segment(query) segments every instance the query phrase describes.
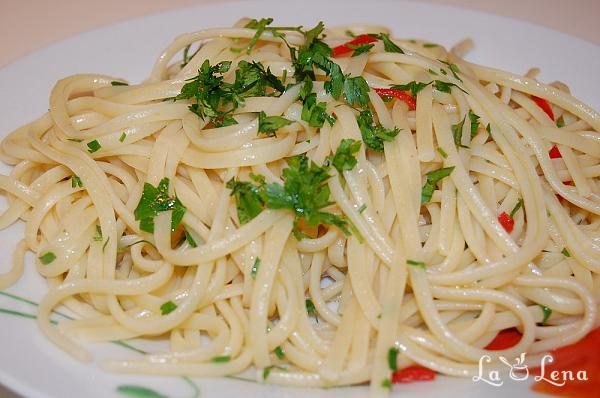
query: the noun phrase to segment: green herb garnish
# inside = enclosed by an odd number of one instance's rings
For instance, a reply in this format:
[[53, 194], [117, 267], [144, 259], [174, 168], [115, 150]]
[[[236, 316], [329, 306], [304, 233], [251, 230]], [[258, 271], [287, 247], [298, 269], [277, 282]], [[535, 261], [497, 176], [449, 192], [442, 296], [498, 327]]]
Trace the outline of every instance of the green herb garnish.
[[451, 167], [442, 168], [428, 172], [426, 175], [426, 182], [422, 189], [421, 198], [421, 203], [423, 204], [428, 203], [431, 199], [436, 188], [438, 182], [451, 174], [455, 167], [451, 165]]
[[342, 139], [334, 155], [331, 159], [331, 164], [335, 167], [337, 171], [341, 174], [346, 170], [352, 170], [357, 163], [357, 158], [356, 160], [355, 154], [359, 151], [361, 146], [361, 142], [356, 140], [350, 139]]
[[185, 213], [186, 209], [177, 197], [170, 197], [168, 192], [169, 184], [169, 179], [164, 177], [155, 188], [150, 183], [145, 183], [140, 201], [134, 212], [135, 220], [140, 221], [140, 229], [146, 232], [154, 233], [154, 217], [161, 212], [172, 210], [171, 231], [175, 231], [179, 225]]
[[292, 121], [280, 116], [266, 116], [265, 112], [261, 111], [259, 114], [259, 123], [258, 132], [264, 134], [268, 136], [276, 136], [276, 132], [281, 128], [290, 124], [294, 122]]
[[471, 111], [470, 109], [468, 115], [470, 120], [471, 126], [470, 132], [471, 134], [471, 139], [473, 139], [476, 135], [480, 124], [479, 120], [480, 118], [481, 117], [476, 114]]
[[274, 349], [275, 355], [278, 357], [276, 358], [283, 359], [285, 357], [285, 353], [284, 352], [280, 346], [278, 346]]
[[173, 301], [169, 300], [161, 305], [160, 308], [161, 314], [164, 315], [171, 313], [173, 311], [177, 308], [177, 306]]
[[386, 129], [380, 124], [374, 124], [373, 115], [370, 110], [365, 110], [360, 113], [357, 120], [361, 133], [362, 138], [366, 146], [376, 151], [380, 152], [384, 152], [384, 141], [392, 141], [400, 131], [397, 127], [391, 130]]
[[561, 252], [563, 255], [563, 256], [567, 257], [571, 257], [570, 253], [566, 247], [564, 248], [563, 248]]
[[87, 143], [88, 151], [89, 153], [93, 153], [97, 151], [101, 148], [101, 144], [96, 140], [93, 140], [93, 141]]
[[114, 86], [128, 86], [129, 84], [127, 82], [115, 81], [111, 81], [111, 85]]
[[251, 269], [251, 276], [254, 280], [256, 277], [257, 273], [260, 266], [261, 261], [259, 257], [256, 257], [256, 258], [253, 265]]
[[75, 175], [74, 174], [71, 178], [71, 184], [72, 188], [76, 188], [78, 187], [82, 188], [83, 187], [83, 183], [79, 177]]
[[51, 263], [56, 259], [56, 255], [52, 252], [47, 252], [42, 255], [38, 257], [40, 261], [43, 265], [47, 265]]
[[397, 357], [399, 353], [399, 349], [395, 347], [390, 347], [387, 354], [388, 366], [390, 370], [394, 371], [398, 370], [397, 365]]
[[94, 236], [93, 235], [93, 240], [96, 241], [102, 241], [103, 239], [102, 230], [100, 225], [96, 225], [96, 232]]
[[211, 359], [212, 362], [215, 363], [226, 363], [230, 361], [231, 360], [231, 356], [229, 355], [225, 355], [221, 356], [216, 356]]
[[406, 262], [408, 265], [415, 266], [425, 269], [426, 268], [426, 264], [424, 262], [420, 261], [413, 260], [409, 259], [407, 259]]

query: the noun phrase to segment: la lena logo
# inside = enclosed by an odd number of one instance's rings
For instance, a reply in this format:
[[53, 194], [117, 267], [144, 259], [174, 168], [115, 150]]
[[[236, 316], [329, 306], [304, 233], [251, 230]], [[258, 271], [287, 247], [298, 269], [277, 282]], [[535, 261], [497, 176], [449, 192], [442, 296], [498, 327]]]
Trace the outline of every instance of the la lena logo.
[[[537, 382], [543, 381], [558, 387], [562, 387], [569, 381], [587, 381], [588, 377], [585, 370], [571, 371], [572, 370], [562, 371], [555, 370], [546, 374], [546, 365], [554, 362], [554, 358], [550, 355], [545, 355], [541, 360], [539, 369], [540, 373], [533, 378]], [[473, 376], [472, 380], [475, 382], [484, 382], [495, 387], [501, 387], [504, 383], [500, 370], [496, 369], [492, 370], [484, 370], [484, 363], [488, 364], [492, 362], [492, 357], [485, 355], [479, 359], [479, 371], [477, 376]], [[505, 366], [510, 378], [515, 381], [527, 381], [530, 375], [528, 367], [525, 363], [525, 353], [523, 353], [515, 359], [513, 363], [509, 362], [505, 357], [501, 356], [497, 359]]]

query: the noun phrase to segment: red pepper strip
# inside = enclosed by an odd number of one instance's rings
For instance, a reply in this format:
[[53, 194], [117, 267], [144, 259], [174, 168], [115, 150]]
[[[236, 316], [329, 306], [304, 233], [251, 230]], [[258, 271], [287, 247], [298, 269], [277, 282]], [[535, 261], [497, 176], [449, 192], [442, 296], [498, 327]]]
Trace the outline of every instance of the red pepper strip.
[[399, 383], [409, 383], [417, 381], [429, 381], [435, 379], [436, 373], [432, 370], [424, 367], [418, 366], [410, 366], [393, 372], [392, 377], [392, 383], [396, 384]]
[[556, 145], [554, 145], [549, 152], [549, 155], [551, 159], [562, 158], [562, 154], [561, 153]]
[[332, 49], [334, 58], [335, 57], [354, 51], [355, 50], [348, 45], [357, 46], [363, 44], [376, 42], [378, 39], [372, 36], [368, 35], [360, 35], [352, 40], [340, 45], [335, 47]]
[[515, 223], [514, 219], [508, 214], [506, 212], [502, 212], [498, 217], [498, 220], [503, 227], [506, 231], [506, 232], [511, 233], [514, 227], [514, 223]]
[[[600, 391], [600, 380], [597, 376], [600, 372], [600, 363], [597, 358], [600, 352], [600, 328], [592, 331], [583, 339], [574, 344], [562, 347], [554, 350], [550, 353], [554, 360], [552, 363], [545, 361], [543, 373], [545, 378], [533, 385], [533, 390], [547, 394], [562, 396], [567, 396], [573, 398], [593, 398], [598, 397], [598, 391]], [[561, 374], [564, 372], [572, 372], [574, 376], [581, 371], [585, 371], [587, 375], [588, 380], [581, 380], [568, 378], [563, 386], [562, 381], [564, 376], [559, 376], [558, 382], [562, 384], [554, 385], [546, 381], [551, 378], [552, 371]], [[541, 375], [543, 369], [539, 368], [530, 368], [530, 375]]]
[[543, 99], [536, 96], [531, 96], [531, 99], [549, 116], [552, 121], [556, 120], [555, 119], [552, 109], [546, 100]]
[[405, 91], [396, 89], [388, 88], [374, 88], [374, 91], [379, 95], [383, 97], [391, 97], [396, 98], [401, 100], [407, 104], [410, 110], [416, 110], [416, 101], [411, 95], [411, 94]]
[[516, 345], [520, 341], [522, 334], [515, 328], [511, 328], [509, 329], [505, 329], [499, 332], [492, 342], [491, 342], [483, 349], [490, 350], [502, 350], [510, 348]]

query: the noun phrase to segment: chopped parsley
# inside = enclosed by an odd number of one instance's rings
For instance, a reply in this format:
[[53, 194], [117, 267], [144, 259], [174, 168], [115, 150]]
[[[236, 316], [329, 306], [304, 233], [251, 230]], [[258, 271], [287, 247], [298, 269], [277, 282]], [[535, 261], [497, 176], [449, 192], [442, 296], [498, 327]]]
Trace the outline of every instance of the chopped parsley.
[[120, 143], [121, 142], [125, 142], [123, 141], [125, 140], [127, 136], [125, 132], [122, 132], [122, 133], [119, 138]]
[[101, 148], [101, 144], [96, 140], [93, 140], [93, 141], [87, 143], [88, 151], [89, 153], [93, 153], [97, 151]]
[[455, 144], [460, 147], [468, 148], [468, 147], [462, 144], [462, 139], [463, 129], [465, 121], [465, 118], [463, 118], [462, 121], [457, 124], [451, 126], [451, 129], [453, 136]]
[[166, 315], [170, 313], [176, 309], [177, 307], [177, 305], [172, 301], [170, 300], [164, 303], [160, 306], [160, 310], [162, 315]]
[[56, 259], [56, 255], [52, 252], [47, 252], [42, 255], [38, 257], [40, 261], [43, 265], [47, 265], [51, 263]]
[[462, 82], [462, 80], [458, 75], [459, 72], [460, 74], [460, 70], [459, 68], [456, 64], [445, 62], [447, 61], [438, 60], [441, 62], [446, 65], [447, 65], [451, 72], [454, 77], [455, 78], [461, 82]]
[[111, 81], [111, 85], [114, 86], [128, 86], [129, 84], [127, 82], [115, 81]]
[[538, 304], [542, 310], [543, 312], [543, 318], [541, 324], [541, 325], [545, 325], [552, 313], [552, 309], [544, 305], [540, 304]]
[[361, 133], [362, 138], [366, 146], [376, 151], [380, 152], [384, 152], [384, 141], [392, 141], [400, 131], [397, 127], [391, 130], [386, 129], [380, 124], [374, 124], [373, 115], [370, 110], [365, 110], [360, 113], [357, 120]]
[[395, 347], [390, 347], [387, 354], [388, 365], [389, 369], [393, 371], [397, 371], [398, 370], [397, 365], [397, 357], [399, 353], [399, 349]]
[[390, 389], [392, 388], [392, 383], [390, 379], [388, 378], [387, 378], [383, 380], [381, 385], [383, 388]]
[[303, 154], [288, 159], [288, 168], [283, 169], [282, 176], [285, 184], [273, 183], [266, 184], [263, 176], [250, 176], [257, 183], [236, 181], [235, 179], [228, 181], [227, 187], [232, 190], [231, 195], [236, 197], [238, 217], [241, 223], [246, 223], [258, 215], [265, 207], [271, 209], [285, 209], [293, 211], [295, 215], [293, 232], [297, 239], [301, 239], [306, 236], [297, 228], [301, 219], [307, 227], [316, 227], [320, 225], [334, 225], [341, 229], [344, 234], [349, 235], [347, 227], [348, 223], [345, 219], [332, 213], [321, 211], [333, 203], [329, 201], [330, 191], [326, 181], [331, 177], [327, 171], [329, 165], [319, 166], [312, 162]]
[[428, 203], [431, 199], [436, 188], [438, 182], [447, 177], [451, 174], [455, 167], [451, 165], [451, 167], [442, 168], [428, 172], [426, 175], [426, 182], [422, 189], [421, 198], [421, 203], [423, 204]]
[[83, 187], [83, 183], [79, 177], [75, 175], [74, 174], [71, 178], [71, 184], [72, 188], [76, 188], [78, 187], [82, 188]]
[[310, 299], [306, 299], [305, 302], [306, 309], [309, 316], [314, 316], [317, 321], [317, 316], [315, 306], [312, 300]]
[[439, 80], [434, 80], [433, 83], [433, 87], [437, 90], [441, 92], [447, 93], [451, 93], [451, 88], [452, 86], [456, 87], [460, 90], [467, 94], [467, 92], [457, 85], [453, 83], [446, 82]]
[[344, 218], [331, 213], [320, 210], [332, 204], [329, 200], [330, 190], [326, 182], [330, 177], [325, 166], [321, 167], [309, 161], [305, 154], [288, 159], [288, 168], [284, 169], [282, 173], [284, 185], [273, 183], [264, 185], [263, 195], [266, 206], [271, 209], [286, 209], [291, 210], [295, 213], [294, 230], [295, 237], [302, 239], [305, 235], [298, 230], [298, 224], [301, 218], [308, 227], [316, 227], [322, 224], [334, 225], [341, 229], [344, 234], [348, 235], [347, 222]]
[[424, 43], [423, 46], [425, 48], [432, 48], [439, 47], [439, 45], [434, 43]]
[[277, 131], [281, 128], [290, 124], [294, 122], [292, 121], [280, 116], [266, 116], [265, 112], [261, 111], [259, 114], [259, 123], [258, 132], [264, 134], [268, 136], [275, 136]]
[[96, 225], [96, 232], [94, 236], [93, 235], [93, 240], [96, 241], [101, 241], [103, 240], [103, 236], [101, 227], [100, 225]]
[[561, 252], [563, 255], [563, 256], [567, 257], [571, 257], [570, 253], [566, 247], [564, 248], [563, 248]]
[[390, 39], [389, 34], [381, 33], [378, 34], [373, 36], [375, 37], [382, 41], [384, 46], [384, 50], [387, 52], [392, 52], [397, 53], [404, 54], [404, 51]]
[[[336, 100], [340, 98], [342, 91], [346, 94], [345, 77], [339, 65], [320, 53], [316, 53], [312, 58], [315, 64], [326, 73], [326, 75], [331, 78], [324, 83], [325, 91], [330, 94]], [[351, 83], [349, 89], [353, 86]]]
[[565, 122], [563, 116], [560, 116], [556, 121], [556, 127], [559, 128], [563, 128], [565, 126]]
[[232, 190], [230, 195], [235, 197], [238, 217], [241, 224], [245, 224], [262, 212], [264, 205], [264, 201], [260, 193], [260, 187], [255, 185], [250, 182], [242, 182], [233, 178], [227, 182], [226, 187]]
[[366, 107], [369, 102], [369, 98], [368, 93], [370, 90], [368, 85], [365, 79], [361, 75], [356, 77], [346, 77], [343, 84], [344, 97], [346, 102], [350, 105], [353, 106], [357, 105], [362, 107]]
[[164, 177], [155, 188], [149, 183], [144, 184], [143, 192], [137, 207], [134, 211], [135, 220], [140, 221], [140, 229], [145, 232], [154, 233], [154, 217], [160, 212], [172, 210], [171, 230], [175, 231], [179, 225], [185, 213], [186, 209], [177, 197], [170, 197], [168, 192], [169, 184], [169, 179]]
[[185, 227], [183, 228], [185, 235], [185, 239], [188, 243], [190, 247], [194, 248], [197, 247], [197, 244], [193, 237]]
[[261, 261], [259, 257], [256, 257], [256, 258], [253, 265], [251, 269], [251, 276], [254, 280], [256, 277], [257, 273], [260, 266]]
[[511, 218], [514, 218], [514, 216], [521, 207], [522, 207], [523, 201], [520, 197], [517, 201], [517, 202], [509, 214], [510, 219]]
[[357, 212], [358, 210], [359, 214], [361, 214], [366, 210], [367, 206], [367, 205], [363, 203], [358, 209]]
[[216, 356], [211, 359], [212, 362], [215, 363], [226, 363], [230, 361], [231, 360], [231, 356], [229, 355], [225, 355], [221, 356]]
[[207, 59], [203, 63], [198, 71], [198, 75], [187, 80], [180, 93], [175, 100], [190, 99], [196, 101], [189, 106], [190, 111], [196, 114], [204, 120], [208, 117], [217, 127], [238, 124], [231, 115], [248, 97], [271, 95], [267, 93], [267, 88], [272, 88], [275, 92], [282, 93], [286, 89], [281, 81], [260, 63], [241, 60], [235, 73], [236, 77], [234, 83], [228, 83], [223, 80], [223, 74], [229, 71], [231, 65], [231, 61], [224, 61], [212, 66]]
[[331, 164], [335, 167], [337, 171], [341, 174], [346, 170], [352, 170], [357, 163], [355, 155], [360, 149], [361, 145], [361, 141], [350, 139], [342, 139], [334, 155], [331, 159]]
[[390, 85], [391, 88], [410, 92], [413, 98], [416, 98], [417, 94], [423, 89], [433, 82], [426, 83], [420, 82], [412, 81], [408, 83], [400, 85]]
[[73, 138], [68, 138], [67, 140], [72, 142], [76, 142], [79, 143], [83, 141], [83, 139]]
[[448, 155], [444, 149], [440, 147], [438, 147], [437, 150], [439, 152], [442, 157], [443, 158], [445, 159], [449, 156]]
[[491, 134], [491, 125], [489, 122], [486, 127], [486, 131], [490, 134]]
[[300, 91], [300, 97], [303, 102], [303, 106], [301, 115], [301, 119], [308, 122], [309, 126], [319, 128], [323, 126], [325, 119], [332, 125], [335, 123], [335, 119], [330, 115], [326, 113], [326, 102], [317, 102], [317, 97], [316, 93], [312, 93], [313, 81], [307, 77]]
[[278, 369], [283, 371], [287, 371], [287, 369], [281, 366], [277, 365], [272, 365], [263, 369], [263, 380], [266, 380], [269, 376], [272, 370], [274, 369]]
[[350, 44], [348, 44], [348, 48], [354, 50], [352, 56], [353, 57], [355, 57], [364, 53], [368, 53], [374, 46], [374, 44], [372, 43], [364, 43], [356, 45]]
[[479, 123], [480, 116], [479, 116], [471, 111], [470, 109], [468, 115], [470, 120], [471, 126], [470, 132], [471, 134], [471, 139], [473, 139], [477, 134], [477, 132], [479, 128], [480, 122]]
[[276, 358], [283, 359], [285, 357], [285, 353], [284, 352], [280, 346], [278, 346], [274, 349], [275, 355], [278, 357]]
[[249, 42], [245, 49], [246, 53], [249, 54], [260, 38], [268, 25], [269, 25], [273, 22], [273, 18], [263, 18], [259, 20], [253, 19], [248, 24], [243, 27], [251, 29], [256, 29], [256, 32]]
[[424, 262], [415, 260], [407, 259], [406, 262], [409, 265], [419, 267], [424, 269], [426, 268], [426, 264]]

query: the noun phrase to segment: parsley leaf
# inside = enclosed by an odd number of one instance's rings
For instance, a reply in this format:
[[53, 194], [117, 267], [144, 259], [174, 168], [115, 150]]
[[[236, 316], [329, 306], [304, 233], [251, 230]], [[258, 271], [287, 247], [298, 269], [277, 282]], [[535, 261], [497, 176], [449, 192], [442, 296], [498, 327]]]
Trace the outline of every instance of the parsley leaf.
[[260, 266], [261, 261], [259, 257], [256, 257], [255, 261], [251, 269], [251, 276], [254, 280], [256, 277], [256, 275]]
[[391, 347], [388, 351], [387, 358], [388, 362], [388, 366], [391, 371], [396, 371], [398, 370], [397, 365], [397, 357], [399, 353], [399, 349], [395, 347]]
[[306, 32], [304, 32], [305, 40], [304, 44], [296, 51], [296, 49], [288, 46], [290, 50], [290, 54], [294, 68], [294, 75], [297, 82], [303, 81], [307, 77], [315, 81], [313, 66], [315, 62], [314, 58], [318, 55], [326, 59], [332, 55], [332, 49], [318, 38], [324, 29], [324, 24], [320, 21], [314, 28]]
[[160, 212], [172, 210], [171, 231], [175, 231], [179, 225], [185, 213], [186, 209], [177, 197], [170, 197], [168, 193], [169, 179], [164, 177], [155, 188], [150, 183], [145, 183], [140, 201], [134, 212], [135, 220], [140, 220], [140, 229], [146, 232], [154, 233], [154, 217]]
[[88, 151], [89, 153], [93, 153], [97, 151], [101, 148], [101, 144], [96, 140], [94, 140], [87, 143]]
[[164, 315], [168, 314], [175, 310], [177, 307], [177, 306], [173, 301], [169, 300], [161, 305], [160, 310], [161, 310], [161, 314]]
[[251, 29], [256, 29], [256, 32], [246, 47], [246, 53], [249, 54], [253, 48], [257, 43], [265, 29], [265, 28], [273, 22], [273, 18], [263, 18], [258, 21], [254, 19], [248, 23], [245, 27]]
[[262, 212], [265, 203], [261, 197], [259, 187], [249, 182], [237, 181], [233, 178], [227, 182], [226, 187], [232, 190], [230, 195], [235, 197], [238, 217], [241, 224], [244, 224], [250, 221], [255, 217]]
[[284, 352], [280, 346], [278, 346], [274, 349], [275, 355], [278, 357], [276, 358], [283, 359], [285, 357], [285, 353]]
[[465, 118], [463, 118], [462, 121], [457, 124], [451, 126], [451, 130], [453, 135], [454, 141], [456, 145], [462, 147], [467, 147], [462, 144], [462, 139], [463, 129], [465, 121]]
[[373, 115], [370, 110], [365, 110], [360, 113], [357, 120], [361, 133], [362, 138], [366, 146], [376, 151], [383, 152], [384, 148], [383, 142], [393, 140], [400, 131], [397, 127], [392, 130], [385, 129], [381, 124], [374, 124]]
[[192, 248], [198, 247], [197, 246], [197, 244], [194, 238], [193, 237], [185, 227], [184, 226], [185, 239]]
[[517, 201], [516, 205], [514, 207], [511, 211], [509, 215], [510, 218], [514, 218], [514, 216], [521, 207], [522, 207], [523, 201], [520, 197]]
[[431, 84], [431, 82], [427, 83], [412, 81], [408, 83], [401, 85], [390, 85], [391, 88], [410, 92], [413, 98], [416, 98], [418, 93], [419, 92], [430, 84]]
[[560, 116], [556, 121], [556, 126], [557, 128], [561, 128], [565, 126], [565, 122], [563, 116]]
[[303, 154], [288, 159], [288, 168], [283, 170], [282, 175], [284, 182], [283, 186], [277, 183], [265, 184], [262, 196], [267, 207], [273, 209], [288, 209], [294, 211], [295, 215], [294, 228], [294, 233], [297, 238], [301, 239], [304, 235], [298, 230], [298, 222], [302, 219], [308, 227], [316, 227], [322, 224], [334, 225], [341, 229], [344, 234], [349, 235], [347, 227], [347, 221], [337, 215], [320, 210], [332, 204], [329, 200], [330, 196], [329, 186], [325, 182], [331, 177], [327, 172], [327, 167], [321, 167], [312, 162]]
[[308, 315], [313, 316], [317, 319], [316, 310], [313, 301], [309, 298], [305, 300], [305, 304]]
[[116, 81], [111, 81], [111, 86], [127, 86], [130, 85], [126, 82]]
[[101, 241], [103, 240], [103, 236], [101, 227], [100, 225], [96, 225], [96, 233], [93, 237], [93, 240], [96, 241]]
[[268, 136], [275, 136], [277, 131], [281, 128], [290, 124], [294, 122], [292, 121], [280, 116], [269, 116], [267, 117], [264, 111], [261, 111], [259, 115], [259, 123], [258, 132], [266, 134]]
[[229, 355], [225, 355], [221, 356], [216, 356], [211, 359], [212, 362], [215, 363], [226, 363], [230, 361], [231, 360], [231, 356]]
[[356, 45], [350, 44], [346, 45], [351, 49], [354, 50], [352, 56], [352, 57], [356, 57], [364, 53], [368, 53], [374, 46], [374, 44], [372, 43], [363, 43]]
[[317, 102], [317, 95], [314, 93], [310, 93], [303, 102], [303, 106], [301, 115], [301, 119], [308, 122], [309, 126], [319, 128], [323, 126], [325, 119], [332, 125], [336, 122], [332, 115], [327, 114], [326, 109], [326, 102]]
[[341, 175], [344, 170], [352, 170], [357, 163], [357, 160], [354, 154], [355, 154], [360, 150], [361, 142], [356, 140], [350, 139], [342, 139], [334, 155], [331, 159], [331, 163]]
[[79, 177], [75, 175], [74, 174], [71, 178], [71, 184], [72, 188], [83, 187], [83, 183]]
[[571, 256], [567, 248], [562, 248], [564, 249], [560, 252], [564, 255], [563, 256], [567, 257], [571, 257]]
[[468, 114], [471, 124], [471, 128], [470, 132], [471, 134], [471, 139], [473, 139], [477, 134], [477, 133], [480, 123], [479, 121], [480, 117], [471, 110], [470, 109]]
[[345, 78], [343, 85], [344, 96], [345, 100], [349, 105], [353, 106], [357, 104], [362, 107], [366, 107], [369, 102], [369, 98], [368, 93], [370, 90], [368, 85], [365, 79], [361, 75], [356, 77], [349, 77]]
[[541, 325], [545, 325], [552, 313], [552, 309], [544, 305], [540, 304], [537, 305], [540, 306], [543, 312], [543, 318], [541, 324]]
[[427, 203], [432, 199], [433, 193], [436, 188], [438, 182], [451, 174], [455, 167], [451, 165], [451, 167], [442, 168], [428, 172], [426, 175], [426, 182], [422, 189], [421, 198], [421, 203], [423, 204]]
[[406, 262], [408, 265], [415, 266], [425, 269], [426, 268], [426, 264], [424, 262], [420, 261], [413, 260], [409, 259], [407, 259]]
[[390, 389], [392, 388], [392, 383], [390, 379], [388, 378], [387, 378], [383, 380], [381, 385], [383, 388]]
[[387, 52], [392, 52], [397, 53], [404, 54], [404, 51], [390, 39], [389, 34], [381, 33], [378, 34], [374, 36], [376, 37], [382, 41], [384, 45], [384, 50]]
[[345, 88], [345, 78], [339, 65], [327, 58], [322, 53], [318, 53], [313, 56], [313, 60], [316, 65], [326, 73], [326, 75], [330, 77], [330, 80], [328, 80], [324, 83], [324, 87], [327, 93], [331, 94], [334, 99], [339, 99], [343, 89]]
[[447, 93], [451, 93], [451, 87], [454, 86], [458, 88], [460, 90], [467, 94], [465, 90], [453, 83], [446, 82], [439, 80], [435, 80], [433, 83], [433, 87], [437, 90], [441, 92]]
[[51, 263], [56, 259], [56, 255], [52, 252], [47, 252], [42, 255], [38, 257], [40, 261], [43, 265], [47, 265]]

